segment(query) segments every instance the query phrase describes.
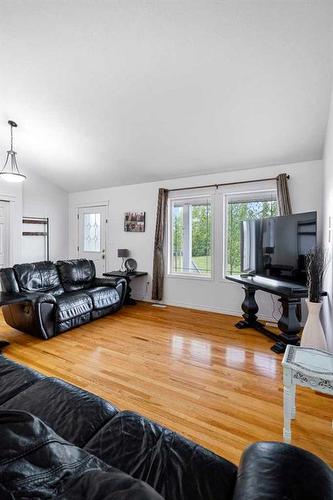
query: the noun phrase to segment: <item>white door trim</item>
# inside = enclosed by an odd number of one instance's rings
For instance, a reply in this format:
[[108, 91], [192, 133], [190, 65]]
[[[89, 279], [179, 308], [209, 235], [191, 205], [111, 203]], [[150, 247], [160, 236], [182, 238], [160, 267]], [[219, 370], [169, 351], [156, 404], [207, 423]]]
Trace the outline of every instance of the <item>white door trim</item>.
[[105, 201], [101, 200], [103, 201], [89, 202], [82, 202], [74, 204], [74, 208], [86, 208], [100, 206], [105, 206], [109, 207], [109, 200]]
[[8, 193], [4, 194], [0, 193], [0, 200], [4, 201], [9, 202], [9, 266], [13, 266], [16, 262], [14, 261], [15, 235], [18, 236], [18, 233], [21, 239], [22, 237], [22, 219], [18, 228], [15, 222], [16, 210], [17, 196], [9, 194]]

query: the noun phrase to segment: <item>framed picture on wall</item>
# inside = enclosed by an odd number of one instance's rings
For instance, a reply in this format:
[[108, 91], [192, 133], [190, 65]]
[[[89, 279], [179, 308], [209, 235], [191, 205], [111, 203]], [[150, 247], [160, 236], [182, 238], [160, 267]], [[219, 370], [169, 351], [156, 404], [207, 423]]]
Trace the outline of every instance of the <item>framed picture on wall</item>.
[[139, 212], [127, 212], [125, 213], [124, 224], [124, 231], [127, 232], [144, 232], [145, 230], [145, 212], [141, 211]]

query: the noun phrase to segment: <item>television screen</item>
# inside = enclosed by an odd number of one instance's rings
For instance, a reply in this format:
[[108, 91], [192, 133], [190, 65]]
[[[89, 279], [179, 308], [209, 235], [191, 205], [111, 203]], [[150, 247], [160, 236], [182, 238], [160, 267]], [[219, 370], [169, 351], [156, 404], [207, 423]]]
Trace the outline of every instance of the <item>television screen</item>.
[[242, 272], [250, 272], [256, 275], [306, 285], [306, 254], [317, 244], [317, 212], [309, 212], [293, 215], [243, 221], [241, 225], [241, 264]]

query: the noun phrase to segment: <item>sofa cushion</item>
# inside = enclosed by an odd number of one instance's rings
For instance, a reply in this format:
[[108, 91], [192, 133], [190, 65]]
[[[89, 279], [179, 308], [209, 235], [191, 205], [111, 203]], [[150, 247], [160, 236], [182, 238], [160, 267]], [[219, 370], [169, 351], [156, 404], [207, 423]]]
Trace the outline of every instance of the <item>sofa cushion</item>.
[[63, 288], [61, 284], [57, 268], [52, 262], [46, 261], [40, 262], [22, 264], [18, 264], [13, 266], [14, 271], [20, 290], [26, 292], [47, 292], [55, 295], [63, 293]]
[[115, 288], [109, 287], [96, 287], [94, 288], [90, 288], [85, 291], [91, 298], [93, 303], [93, 308], [98, 310], [107, 307], [111, 306], [111, 305], [119, 303], [120, 299], [118, 292]]
[[53, 498], [60, 500], [79, 500], [83, 499], [96, 500], [163, 500], [154, 490], [144, 483], [132, 478], [123, 472], [109, 466], [85, 451], [68, 443], [37, 418], [24, 412], [8, 411], [0, 411], [0, 433], [1, 437], [0, 458], [0, 498], [4, 500], [23, 499], [33, 499], [44, 500]]
[[58, 261], [56, 265], [58, 269], [62, 285], [65, 291], [68, 292], [89, 288], [91, 284], [95, 277], [95, 266], [93, 261], [85, 259], [73, 259], [75, 260]]
[[3, 409], [23, 410], [33, 414], [40, 418], [63, 438], [78, 446], [82, 446], [109, 420], [119, 411], [116, 408], [102, 399], [90, 393], [58, 379], [45, 378], [26, 389], [15, 396], [2, 405]]
[[56, 309], [55, 318], [56, 322], [59, 323], [81, 316], [92, 311], [93, 307], [92, 303], [92, 299], [86, 293], [80, 292], [75, 292], [71, 293], [65, 293], [61, 295], [56, 297], [57, 305]]
[[84, 448], [110, 465], [118, 468], [131, 475], [148, 483], [167, 500], [181, 500], [185, 499], [198, 500], [230, 500], [236, 481], [237, 469], [235, 465], [196, 444], [169, 430], [135, 413], [125, 411], [117, 413], [88, 443]]
[[7, 359], [2, 355], [0, 355], [0, 405], [40, 380], [46, 378], [41, 374]]

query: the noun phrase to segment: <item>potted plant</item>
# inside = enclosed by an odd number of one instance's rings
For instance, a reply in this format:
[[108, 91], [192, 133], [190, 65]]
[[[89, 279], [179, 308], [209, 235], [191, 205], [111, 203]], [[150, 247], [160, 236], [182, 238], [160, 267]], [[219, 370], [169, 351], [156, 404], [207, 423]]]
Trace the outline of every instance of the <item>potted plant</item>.
[[306, 257], [307, 282], [308, 290], [308, 298], [306, 300], [308, 311], [308, 317], [302, 333], [301, 342], [301, 347], [313, 347], [327, 350], [327, 344], [325, 334], [323, 330], [320, 318], [320, 312], [322, 305], [322, 289], [323, 277], [328, 263], [327, 258], [327, 253], [321, 246], [317, 246], [308, 253]]

